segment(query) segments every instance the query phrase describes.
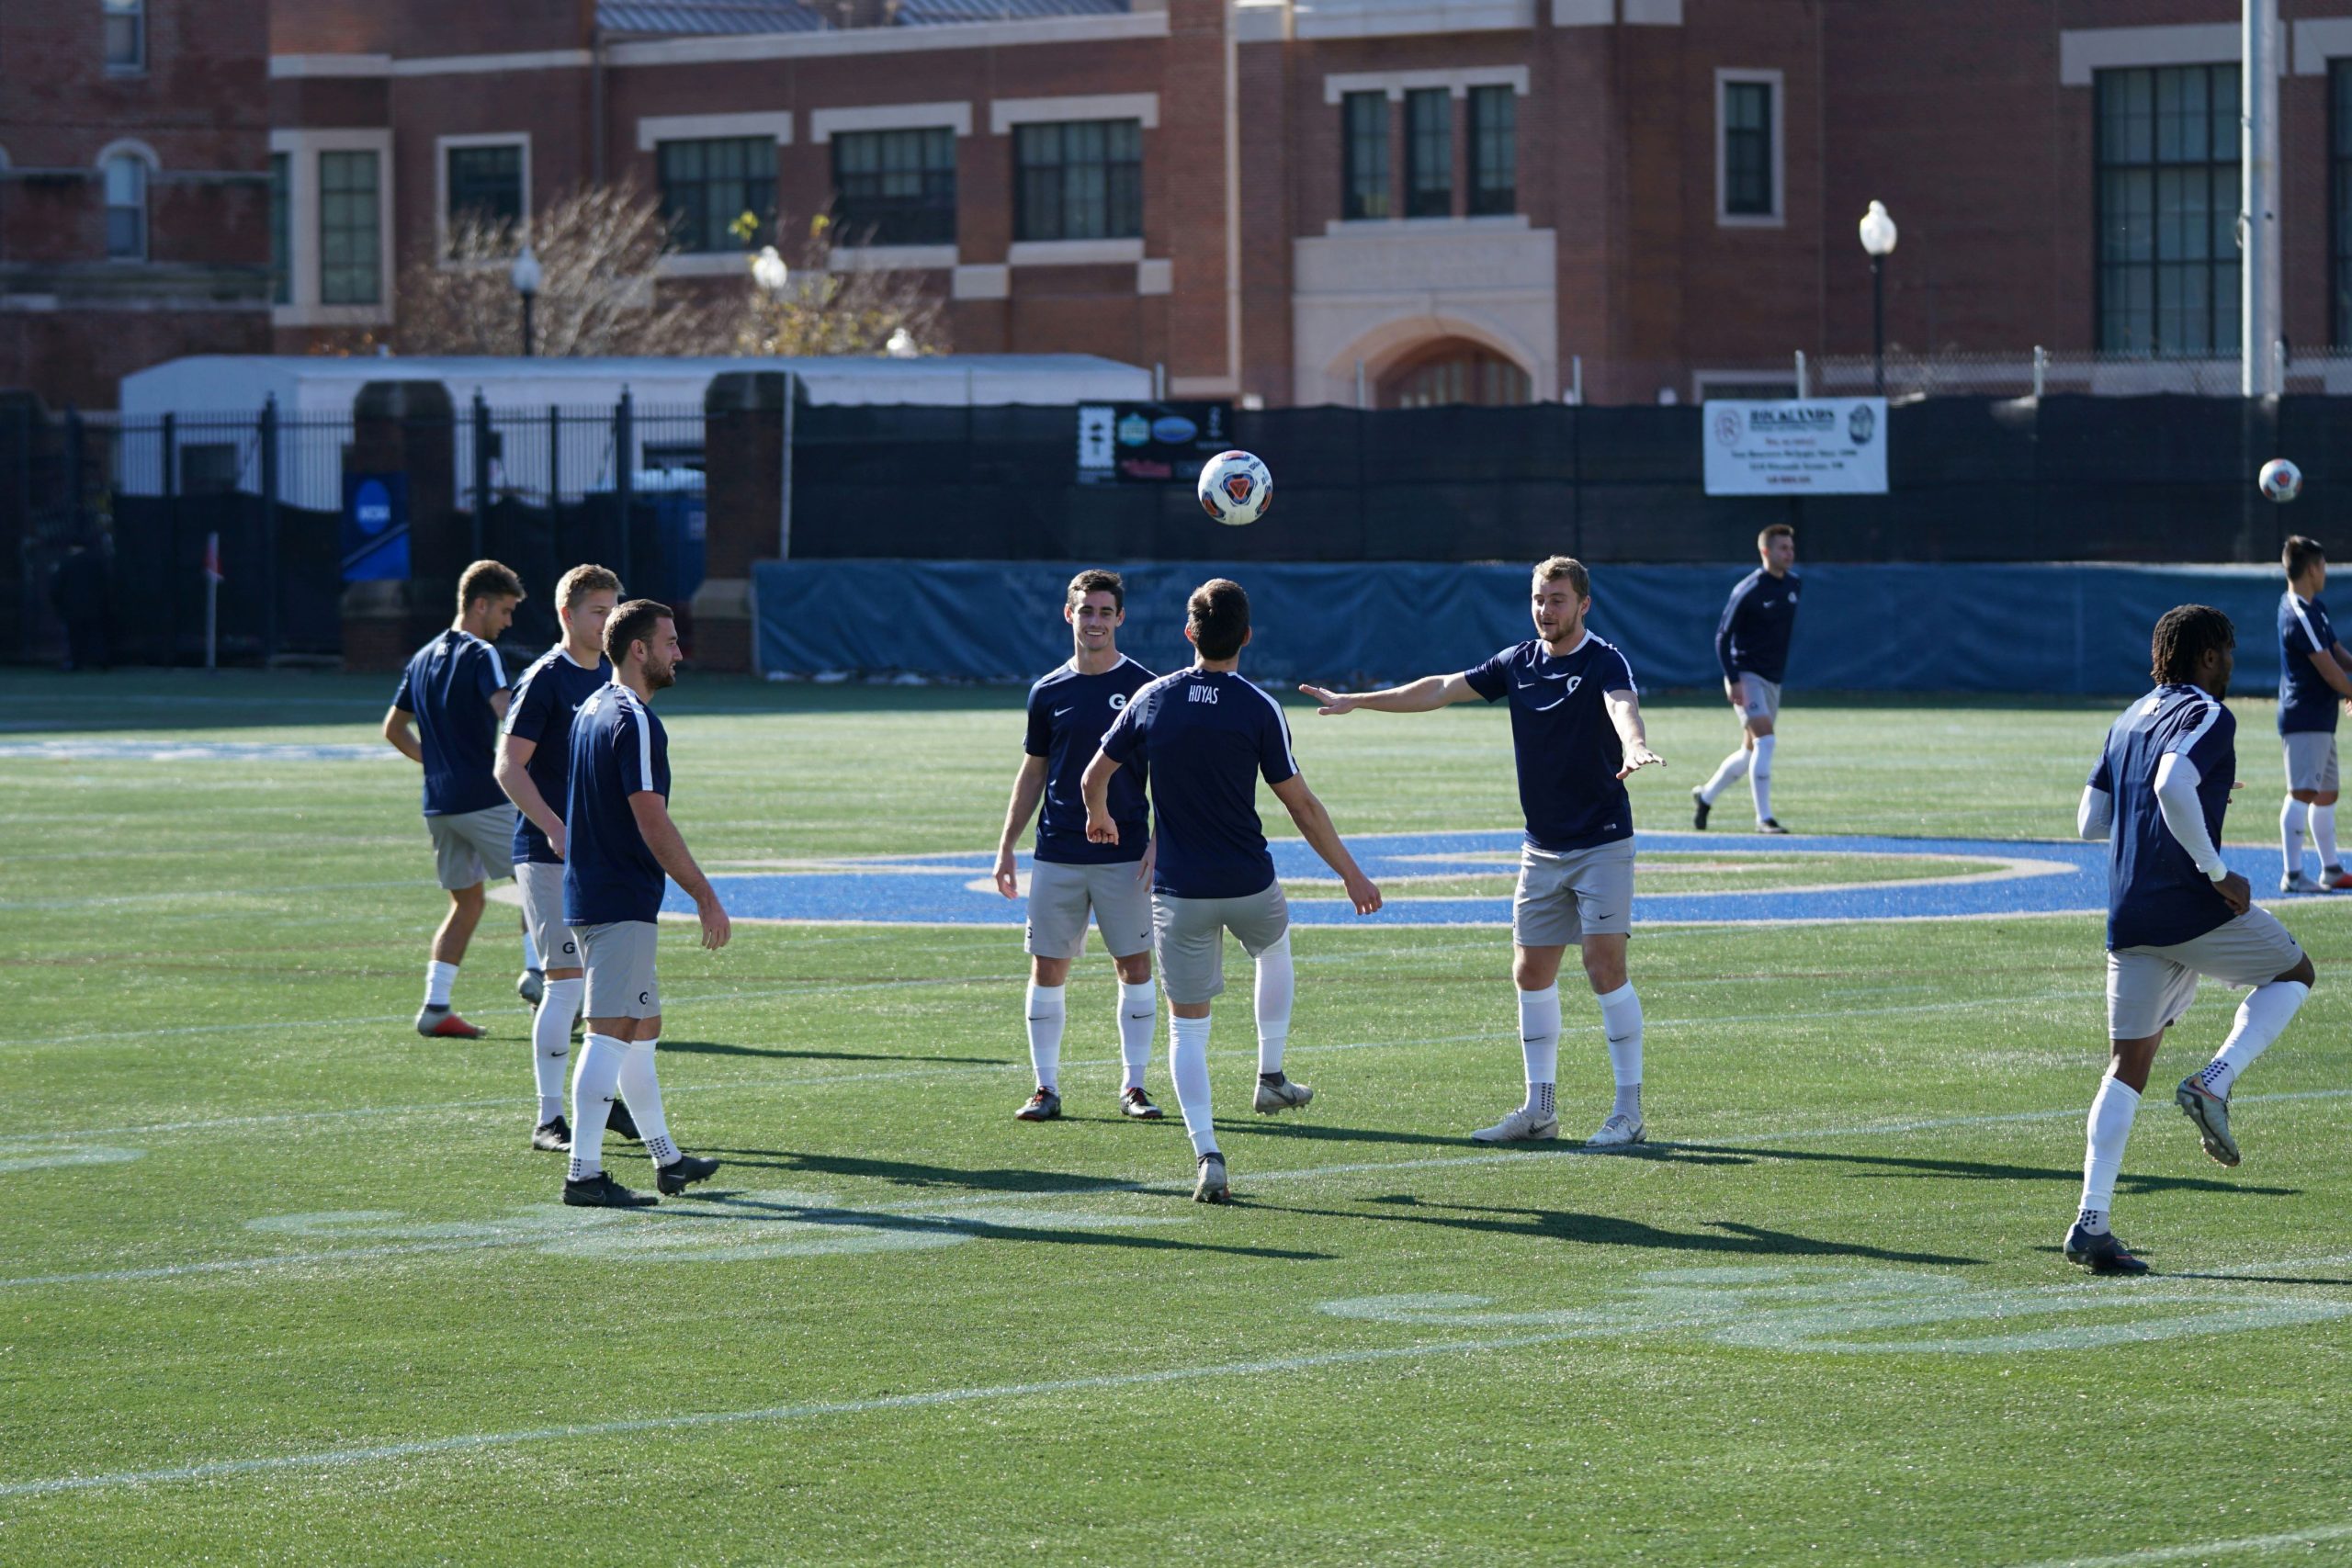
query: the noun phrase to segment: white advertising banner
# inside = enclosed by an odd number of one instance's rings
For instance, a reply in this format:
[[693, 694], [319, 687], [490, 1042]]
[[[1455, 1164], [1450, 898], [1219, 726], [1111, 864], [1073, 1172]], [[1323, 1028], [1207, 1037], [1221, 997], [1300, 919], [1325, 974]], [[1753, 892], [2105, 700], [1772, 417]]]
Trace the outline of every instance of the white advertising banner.
[[1886, 401], [1883, 397], [1774, 401], [1708, 400], [1703, 404], [1704, 489], [1708, 495], [1805, 494], [1884, 494], [1888, 490]]

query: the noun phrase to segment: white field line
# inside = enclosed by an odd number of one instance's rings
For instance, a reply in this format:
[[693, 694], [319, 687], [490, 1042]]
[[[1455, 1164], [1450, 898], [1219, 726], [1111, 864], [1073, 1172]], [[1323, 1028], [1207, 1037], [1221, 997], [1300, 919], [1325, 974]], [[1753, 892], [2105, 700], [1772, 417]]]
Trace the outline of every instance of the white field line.
[[2352, 1538], [2352, 1523], [2339, 1523], [2274, 1534], [2165, 1547], [2153, 1547], [2120, 1553], [2042, 1560], [2026, 1568], [2138, 1568], [2142, 1565], [2263, 1554]]
[[[329, 1108], [31, 1134], [0, 1134], [0, 1150], [105, 1137], [251, 1127], [282, 1123], [314, 1123], [338, 1119], [432, 1114], [526, 1104], [526, 1096], [500, 1099], [354, 1108]], [[1030, 1070], [1026, 1062], [1015, 1059], [999, 1063], [948, 1064], [845, 1073], [820, 1073], [665, 1087], [665, 1096], [715, 1092], [751, 1094], [822, 1089], [839, 1084], [930, 1078], [967, 1074], [999, 1075]], [[2074, 990], [1952, 1001], [1647, 1021], [1645, 1031], [1716, 1028], [1746, 1024], [1816, 1021], [1873, 1016], [1906, 1016], [1996, 1006], [2020, 1006], [2082, 998]], [[1450, 1036], [1414, 1035], [1399, 1039], [1292, 1044], [1291, 1053], [1321, 1055], [1363, 1050], [1499, 1041], [1513, 1038], [1512, 1032], [1497, 1030]], [[387, 1021], [365, 1019], [254, 1026], [220, 1025], [74, 1039], [140, 1038], [145, 1033], [222, 1032], [247, 1028], [321, 1027]], [[707, 1002], [813, 994], [808, 991], [737, 993], [701, 999]], [[1063, 1066], [1076, 1070], [1119, 1066], [1118, 1058], [1064, 1060]], [[1245, 1055], [1254, 1047], [1229, 1043], [1215, 1056]], [[870, 982], [871, 987], [986, 982]], [[0, 1049], [40, 1042], [0, 1042]]]
[[[510, 1235], [327, 1249], [258, 1257], [0, 1279], [0, 1290], [126, 1282], [263, 1270], [280, 1267], [362, 1261], [389, 1257], [543, 1245], [548, 1238], [542, 1231], [522, 1231]], [[1250, 1173], [1244, 1190], [1278, 1182], [1315, 1181], [1345, 1176], [1491, 1167], [1511, 1161], [1616, 1156], [1617, 1150], [1597, 1151], [1571, 1142], [1485, 1153], [1354, 1162]], [[1913, 1132], [2080, 1118], [2085, 1112], [2077, 1107], [1965, 1117], [1874, 1122], [1839, 1128], [1798, 1127], [1762, 1132], [1713, 1134], [1689, 1144], [1657, 1143], [1660, 1149], [1897, 1135]], [[1182, 1193], [1186, 1180], [1107, 1181], [1080, 1189], [1062, 1187], [992, 1190], [988, 1192], [859, 1210], [882, 1215], [996, 1205], [1025, 1198], [1099, 1197], [1148, 1192]], [[2321, 1101], [2352, 1098], [2352, 1088], [2236, 1097], [2238, 1103]], [[2216, 1273], [2262, 1271], [2258, 1268], [2211, 1270]]]

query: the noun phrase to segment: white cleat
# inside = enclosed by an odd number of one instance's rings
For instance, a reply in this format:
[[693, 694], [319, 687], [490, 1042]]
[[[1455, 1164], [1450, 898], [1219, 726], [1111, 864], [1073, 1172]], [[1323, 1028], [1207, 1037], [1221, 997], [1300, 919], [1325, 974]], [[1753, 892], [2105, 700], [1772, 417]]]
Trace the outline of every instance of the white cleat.
[[1193, 1196], [1195, 1201], [1215, 1204], [1223, 1204], [1231, 1201], [1226, 1165], [1220, 1152], [1212, 1152], [1199, 1156], [1197, 1183]]
[[1470, 1134], [1471, 1141], [1483, 1144], [1555, 1139], [1559, 1132], [1556, 1115], [1546, 1115], [1523, 1105], [1512, 1111], [1496, 1124], [1477, 1130]]
[[1597, 1133], [1587, 1140], [1586, 1147], [1617, 1147], [1640, 1144], [1645, 1141], [1645, 1123], [1636, 1116], [1617, 1112], [1611, 1115]]
[[544, 999], [545, 990], [544, 970], [537, 968], [530, 968], [523, 971], [518, 976], [516, 983], [517, 995], [531, 1008], [537, 1009]]
[[2279, 893], [2283, 896], [2318, 895], [2326, 891], [2323, 885], [2299, 870], [2283, 875], [2279, 887]]
[[1253, 1100], [1253, 1111], [1258, 1113], [1268, 1114], [1304, 1107], [1312, 1100], [1314, 1092], [1310, 1087], [1284, 1078], [1271, 1084], [1261, 1079], [1257, 1085]]

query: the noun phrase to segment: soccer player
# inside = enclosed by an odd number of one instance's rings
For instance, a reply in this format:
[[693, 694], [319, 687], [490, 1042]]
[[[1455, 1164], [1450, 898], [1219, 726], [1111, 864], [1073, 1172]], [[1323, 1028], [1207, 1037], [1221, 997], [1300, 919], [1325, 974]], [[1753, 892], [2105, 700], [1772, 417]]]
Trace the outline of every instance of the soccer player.
[[1057, 1070], [1066, 1015], [1065, 988], [1072, 964], [1082, 951], [1090, 911], [1119, 976], [1118, 1027], [1124, 1072], [1118, 1108], [1127, 1117], [1155, 1121], [1163, 1115], [1143, 1089], [1157, 1013], [1151, 969], [1149, 816], [1140, 767], [1114, 777], [1109, 807], [1121, 833], [1116, 844], [1100, 845], [1088, 840], [1080, 778], [1101, 740], [1136, 690], [1156, 677], [1117, 649], [1115, 633], [1124, 621], [1124, 581], [1114, 572], [1090, 570], [1070, 580], [1062, 613], [1072, 630], [1074, 656], [1029, 689], [1023, 761], [1015, 777], [993, 869], [996, 886], [1009, 899], [1018, 897], [1014, 843], [1032, 814], [1043, 803], [1033, 860], [1025, 946], [1032, 959], [1026, 1027], [1036, 1089], [1014, 1115], [1024, 1122], [1060, 1117]]
[[664, 728], [649, 707], [653, 694], [672, 684], [681, 655], [672, 611], [642, 598], [620, 605], [606, 622], [603, 644], [613, 665], [613, 680], [584, 700], [573, 720], [564, 832], [563, 904], [565, 919], [584, 967], [587, 1032], [572, 1081], [572, 1144], [562, 1201], [571, 1206], [643, 1207], [659, 1201], [622, 1186], [602, 1168], [601, 1144], [616, 1091], [625, 1095], [656, 1168], [659, 1192], [674, 1197], [717, 1171], [718, 1160], [684, 1154], [668, 1134], [655, 1063], [662, 1015], [654, 956], [665, 871], [696, 904], [704, 947], [719, 950], [731, 935], [729, 917], [668, 813], [671, 777]]
[[[603, 651], [603, 631], [618, 601], [619, 579], [602, 565], [580, 565], [560, 578], [555, 593], [563, 638], [526, 670], [506, 715], [495, 777], [519, 812], [510, 852], [523, 902], [526, 928], [547, 964], [532, 1035], [538, 1109], [531, 1146], [552, 1153], [569, 1150], [570, 1130], [563, 1114], [564, 1082], [572, 1027], [582, 998], [583, 970], [562, 913], [564, 826], [560, 813], [568, 787], [571, 730], [575, 712], [585, 700], [612, 681], [612, 667]], [[627, 1117], [624, 1109], [615, 1106], [615, 1131]]]
[[516, 813], [494, 777], [496, 734], [512, 695], [494, 641], [508, 628], [525, 589], [513, 570], [495, 560], [470, 563], [459, 579], [458, 619], [409, 660], [381, 729], [387, 742], [424, 770], [423, 812], [435, 852], [439, 882], [451, 904], [434, 939], [424, 1005], [414, 1023], [426, 1037], [478, 1039], [484, 1032], [452, 1010], [455, 977], [484, 908], [484, 878], [508, 876]]
[[1327, 716], [1361, 709], [1421, 713], [1476, 698], [1510, 702], [1519, 789], [1526, 828], [1513, 906], [1514, 965], [1526, 1085], [1525, 1101], [1498, 1123], [1469, 1134], [1477, 1143], [1556, 1138], [1555, 1077], [1562, 1017], [1556, 979], [1566, 948], [1575, 943], [1600, 1006], [1616, 1090], [1612, 1109], [1587, 1146], [1617, 1146], [1643, 1143], [1643, 1011], [1626, 969], [1634, 860], [1631, 804], [1623, 780], [1641, 767], [1664, 761], [1649, 748], [1630, 665], [1618, 648], [1592, 635], [1584, 623], [1591, 604], [1589, 570], [1571, 557], [1552, 557], [1533, 568], [1532, 607], [1537, 638], [1503, 649], [1473, 670], [1370, 693], [1344, 694], [1303, 685]]
[[1741, 745], [1724, 759], [1708, 781], [1693, 790], [1693, 828], [1705, 829], [1713, 802], [1743, 775], [1749, 778], [1758, 832], [1773, 835], [1787, 832], [1771, 813], [1770, 784], [1781, 691], [1798, 605], [1800, 580], [1793, 575], [1794, 530], [1784, 523], [1765, 527], [1757, 541], [1762, 565], [1735, 586], [1728, 599], [1716, 633], [1716, 652], [1724, 673], [1725, 693], [1743, 727]]
[[[2352, 875], [2342, 867], [2336, 842], [2335, 815], [2340, 787], [2335, 737], [2339, 700], [2352, 706], [2352, 656], [2337, 639], [2320, 595], [2326, 582], [2326, 559], [2319, 542], [2298, 535], [2286, 540], [2281, 558], [2290, 582], [2278, 612], [2281, 665], [2277, 719], [2284, 750], [2288, 786], [2280, 818], [2284, 863], [2281, 894], [2307, 894], [2352, 888]], [[2317, 882], [2304, 874], [2302, 845], [2307, 825], [2323, 866]]]
[[1229, 1201], [1227, 1168], [1216, 1140], [1206, 1055], [1213, 998], [1223, 991], [1224, 936], [1230, 930], [1254, 960], [1260, 1074], [1252, 1109], [1265, 1114], [1306, 1105], [1314, 1091], [1287, 1078], [1282, 1067], [1295, 993], [1287, 906], [1255, 808], [1255, 779], [1263, 776], [1306, 840], [1339, 876], [1356, 912], [1368, 915], [1381, 908], [1381, 892], [1359, 868], [1294, 761], [1287, 724], [1275, 699], [1237, 673], [1239, 654], [1251, 637], [1249, 600], [1238, 582], [1215, 578], [1191, 594], [1185, 635], [1197, 650], [1193, 667], [1153, 681], [1135, 693], [1081, 775], [1089, 840], [1115, 846], [1127, 830], [1112, 810], [1112, 788], [1121, 769], [1146, 770], [1159, 823], [1152, 900], [1154, 943], [1170, 1010], [1170, 1071], [1181, 1112], [1196, 1156], [1196, 1201]]
[[2109, 1228], [2112, 1197], [2132, 1122], [2165, 1031], [2186, 1013], [2202, 974], [2249, 991], [2219, 1053], [2176, 1089], [2176, 1101], [2197, 1127], [2208, 1156], [2229, 1167], [2240, 1163], [2227, 1106], [2235, 1078], [2286, 1029], [2315, 982], [2312, 963], [2275, 917], [2252, 904], [2247, 878], [2228, 871], [2217, 848], [2234, 774], [2234, 717], [2223, 705], [2233, 665], [2234, 630], [2226, 615], [2207, 605], [2176, 606], [2158, 620], [2152, 638], [2153, 691], [2114, 721], [2079, 804], [2078, 834], [2108, 839], [2110, 850], [2107, 976], [2111, 1062], [2089, 1109], [2084, 1182], [2078, 1214], [2063, 1245], [2064, 1258], [2100, 1273], [2143, 1274], [2146, 1269]]

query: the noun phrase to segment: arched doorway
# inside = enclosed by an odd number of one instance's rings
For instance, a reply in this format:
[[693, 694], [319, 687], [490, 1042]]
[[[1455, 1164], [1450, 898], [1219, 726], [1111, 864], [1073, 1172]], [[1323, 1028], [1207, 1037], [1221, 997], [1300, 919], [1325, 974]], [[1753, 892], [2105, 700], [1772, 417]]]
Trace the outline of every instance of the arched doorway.
[[1522, 404], [1532, 400], [1531, 377], [1520, 364], [1484, 344], [1459, 337], [1440, 339], [1407, 353], [1381, 372], [1374, 401], [1379, 408], [1423, 408], [1454, 404], [1483, 406]]

